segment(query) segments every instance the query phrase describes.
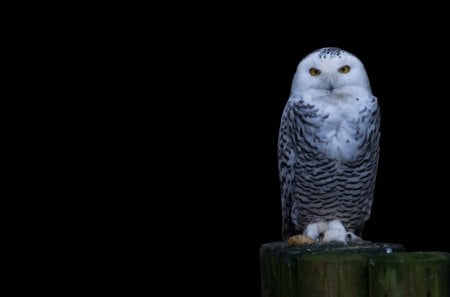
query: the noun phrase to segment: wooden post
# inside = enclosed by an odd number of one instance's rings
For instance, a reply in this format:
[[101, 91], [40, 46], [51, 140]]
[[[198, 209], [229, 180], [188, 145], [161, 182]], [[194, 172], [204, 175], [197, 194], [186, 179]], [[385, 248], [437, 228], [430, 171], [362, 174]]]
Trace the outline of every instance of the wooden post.
[[414, 253], [399, 253], [379, 256], [374, 258], [369, 261], [369, 277], [370, 297], [449, 297], [450, 293], [449, 282], [450, 278], [449, 269], [449, 254], [441, 252], [418, 252]]
[[262, 297], [400, 297], [450, 297], [450, 254], [443, 252], [417, 252], [411, 253], [403, 252], [403, 247], [399, 245], [364, 242], [344, 244], [334, 243], [323, 243], [299, 246], [289, 246], [284, 242], [276, 242], [263, 245], [260, 250], [262, 289]]
[[357, 254], [353, 255], [306, 255], [300, 258], [298, 262], [298, 273], [297, 278], [298, 288], [298, 294], [293, 296], [303, 296], [308, 297], [319, 296], [330, 297], [334, 296], [357, 297], [369, 297], [368, 293], [367, 272], [367, 264], [370, 254]]
[[295, 246], [289, 246], [284, 242], [276, 242], [263, 245], [260, 250], [262, 289], [262, 297], [351, 297], [355, 296], [362, 297], [368, 296], [368, 262], [374, 255], [402, 251], [403, 247], [399, 245], [362, 242], [345, 244], [337, 243], [323, 243], [311, 245]]

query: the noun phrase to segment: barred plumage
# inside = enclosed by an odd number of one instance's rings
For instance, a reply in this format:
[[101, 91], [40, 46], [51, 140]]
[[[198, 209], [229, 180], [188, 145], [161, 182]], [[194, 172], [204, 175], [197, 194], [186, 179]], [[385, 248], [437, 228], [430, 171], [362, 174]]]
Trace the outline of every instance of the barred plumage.
[[[369, 82], [362, 63], [354, 56], [342, 50], [334, 48], [325, 48], [312, 53], [300, 63], [293, 81], [291, 95], [282, 114], [278, 148], [283, 220], [283, 240], [297, 233], [304, 232], [308, 224], [337, 220], [342, 223], [346, 230], [360, 236], [365, 222], [370, 216], [376, 177], [379, 147], [379, 126], [380, 116], [376, 98], [371, 93]], [[350, 68], [348, 72], [340, 71], [344, 66]], [[310, 70], [313, 68], [319, 71], [319, 75]]]

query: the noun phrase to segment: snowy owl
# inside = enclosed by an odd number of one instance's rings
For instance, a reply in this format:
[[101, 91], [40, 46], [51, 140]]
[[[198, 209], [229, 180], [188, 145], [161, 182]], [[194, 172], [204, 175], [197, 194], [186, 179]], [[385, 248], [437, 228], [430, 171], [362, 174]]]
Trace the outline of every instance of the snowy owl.
[[293, 79], [290, 97], [286, 105], [282, 116], [278, 144], [278, 161], [281, 191], [283, 225], [281, 234], [285, 240], [294, 235], [300, 233], [317, 241], [337, 241], [344, 242], [359, 240], [365, 223], [369, 219], [373, 199], [379, 152], [379, 137], [380, 115], [376, 96], [372, 95], [369, 80], [362, 62], [352, 54], [338, 48], [322, 48], [306, 56], [299, 64]]

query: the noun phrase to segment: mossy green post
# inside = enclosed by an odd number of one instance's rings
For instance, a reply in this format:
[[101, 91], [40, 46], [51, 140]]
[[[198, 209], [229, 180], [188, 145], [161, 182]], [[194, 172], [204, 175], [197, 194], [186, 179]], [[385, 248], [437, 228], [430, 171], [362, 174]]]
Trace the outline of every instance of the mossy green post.
[[416, 252], [414, 253], [400, 253], [376, 256], [369, 261], [369, 277], [370, 297], [450, 297], [449, 281], [450, 279], [449, 268], [449, 254], [441, 252]]
[[362, 242], [345, 244], [333, 243], [321, 243], [312, 245], [294, 246], [288, 246], [286, 242], [274, 242], [263, 245], [260, 250], [262, 290], [262, 297], [430, 297], [450, 297], [450, 254], [443, 252], [404, 252], [402, 246], [393, 244]]
[[352, 297], [368, 297], [367, 270], [367, 261], [371, 255], [365, 254], [359, 254], [357, 255], [306, 255], [300, 258], [298, 262], [298, 273], [297, 277], [298, 287], [298, 294], [292, 296], [320, 297], [318, 296], [327, 297], [341, 296]]
[[276, 242], [263, 245], [260, 250], [262, 289], [262, 297], [368, 297], [368, 261], [377, 254], [390, 253], [404, 250], [402, 246], [389, 244], [362, 242], [346, 244], [334, 243], [319, 244], [289, 247], [285, 242]]

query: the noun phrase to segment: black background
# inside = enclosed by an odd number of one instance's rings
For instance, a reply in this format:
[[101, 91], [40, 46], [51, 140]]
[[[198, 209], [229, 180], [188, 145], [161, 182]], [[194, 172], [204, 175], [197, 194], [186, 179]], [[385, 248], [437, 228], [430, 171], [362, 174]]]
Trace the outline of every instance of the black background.
[[[43, 247], [63, 268], [76, 272], [73, 278], [59, 269], [52, 270], [63, 279], [74, 279], [74, 289], [85, 283], [99, 283], [101, 290], [123, 286], [127, 292], [142, 285], [154, 295], [260, 296], [259, 249], [262, 244], [281, 240], [281, 213], [276, 151], [280, 118], [289, 94], [292, 77], [300, 60], [314, 49], [333, 45], [354, 53], [365, 64], [372, 87], [381, 107], [381, 155], [372, 215], [366, 226], [363, 239], [403, 244], [408, 251], [450, 251], [448, 235], [448, 135], [449, 67], [446, 24], [436, 24], [449, 18], [426, 14], [422, 7], [417, 15], [389, 8], [372, 20], [367, 14], [375, 7], [360, 5], [364, 13], [340, 12], [334, 8], [347, 8], [344, 3], [324, 4], [315, 9], [287, 7], [280, 13], [261, 3], [249, 9], [186, 2], [186, 6], [168, 2], [169, 8], [133, 8], [127, 11], [118, 5], [119, 13], [106, 6], [97, 11], [83, 7], [83, 12], [92, 14], [92, 24], [80, 13], [67, 29], [58, 21], [47, 19], [49, 29], [27, 24], [26, 31], [36, 30], [36, 40], [17, 35], [28, 42], [14, 62], [30, 58], [43, 64], [36, 67], [31, 64], [15, 69], [27, 75], [39, 71], [35, 85], [22, 84], [17, 90], [30, 90], [33, 104], [19, 99], [19, 104], [42, 105], [47, 113], [31, 112], [39, 118], [25, 129], [36, 130], [38, 136], [49, 131], [52, 142], [40, 139], [23, 147], [44, 150], [58, 166], [50, 167], [55, 179], [39, 172], [39, 187], [25, 186], [33, 191], [49, 183], [57, 195], [59, 208], [48, 207], [49, 212], [63, 217], [57, 220], [38, 211], [39, 220], [48, 219], [51, 225], [61, 229], [49, 234], [58, 242], [50, 248], [43, 244], [25, 245]], [[44, 164], [36, 170], [49, 168], [45, 154], [34, 157]], [[55, 93], [57, 103], [48, 101], [46, 96]], [[55, 80], [47, 78], [43, 70], [51, 72]], [[70, 238], [67, 243], [59, 240], [61, 234]], [[53, 60], [57, 67], [49, 68], [48, 62]], [[49, 126], [42, 128], [37, 124], [43, 121]], [[58, 16], [66, 20], [65, 11]], [[27, 150], [19, 159], [30, 155]], [[28, 141], [26, 134], [17, 134]], [[70, 220], [69, 228], [62, 223]], [[65, 259], [79, 263], [68, 264]]]
[[365, 65], [371, 83], [373, 95], [377, 96], [381, 110], [381, 151], [376, 190], [371, 217], [365, 227], [363, 238], [367, 240], [402, 244], [409, 251], [450, 251], [447, 226], [448, 210], [448, 128], [448, 62], [443, 39], [405, 27], [380, 31], [349, 27], [335, 29], [327, 28], [310, 31], [307, 24], [276, 24], [275, 20], [260, 24], [235, 25], [231, 18], [229, 25], [209, 31], [207, 23], [195, 27], [177, 28], [170, 40], [174, 43], [164, 75], [171, 82], [164, 87], [167, 94], [164, 108], [158, 108], [155, 113], [165, 113], [168, 122], [155, 122], [153, 126], [157, 131], [151, 138], [157, 139], [158, 147], [168, 157], [154, 156], [164, 164], [160, 176], [164, 191], [177, 199], [168, 201], [172, 226], [163, 225], [168, 234], [176, 234], [176, 248], [185, 251], [179, 260], [200, 271], [189, 275], [189, 286], [207, 287], [233, 294], [243, 290], [254, 296], [260, 295], [259, 264], [259, 247], [264, 243], [281, 240], [281, 215], [276, 150], [280, 117], [289, 95], [291, 81], [297, 65], [305, 55], [318, 48], [329, 46], [339, 47], [356, 55]]

